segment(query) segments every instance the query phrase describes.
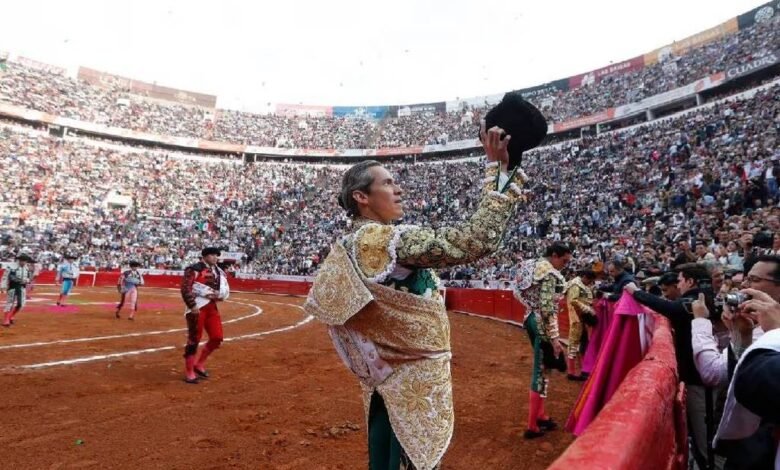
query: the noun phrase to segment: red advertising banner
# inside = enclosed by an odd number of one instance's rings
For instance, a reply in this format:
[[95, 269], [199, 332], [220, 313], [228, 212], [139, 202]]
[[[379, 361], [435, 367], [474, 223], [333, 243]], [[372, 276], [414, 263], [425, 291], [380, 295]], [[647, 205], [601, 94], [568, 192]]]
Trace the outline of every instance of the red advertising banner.
[[644, 68], [645, 64], [644, 56], [640, 56], [615, 64], [610, 65], [593, 71], [575, 76], [569, 78], [569, 87], [573, 88], [596, 83], [606, 77], [613, 75], [626, 73]]
[[419, 146], [415, 147], [410, 147], [388, 148], [384, 148], [376, 149], [374, 156], [406, 155], [417, 155], [423, 153], [423, 146]]
[[601, 122], [610, 120], [615, 117], [615, 108], [611, 108], [604, 111], [591, 115], [559, 123], [553, 123], [553, 133], [556, 133], [578, 128], [596, 124]]
[[124, 88], [131, 93], [152, 98], [183, 104], [200, 106], [210, 108], [215, 108], [217, 99], [216, 95], [211, 95], [177, 89], [158, 85], [107, 73], [85, 67], [80, 67], [78, 71], [78, 78], [96, 86], [107, 87], [111, 87], [116, 86]]

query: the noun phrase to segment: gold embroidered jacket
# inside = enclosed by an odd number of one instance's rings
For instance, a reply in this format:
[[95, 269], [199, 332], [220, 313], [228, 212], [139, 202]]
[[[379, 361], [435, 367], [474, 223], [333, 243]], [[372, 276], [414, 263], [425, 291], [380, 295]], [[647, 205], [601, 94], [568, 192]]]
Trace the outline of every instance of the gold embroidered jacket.
[[563, 292], [565, 281], [562, 275], [545, 257], [537, 260], [531, 260], [524, 263], [521, 269], [521, 278], [515, 289], [515, 297], [526, 306], [526, 319], [530, 315], [535, 315], [540, 335], [543, 339], [548, 341], [559, 337], [558, 310], [558, 301]]
[[566, 290], [566, 300], [569, 308], [568, 309], [569, 314], [572, 318], [575, 314], [578, 319], [583, 313], [593, 315], [594, 313], [591, 304], [593, 299], [593, 295], [591, 289], [583, 283], [578, 276], [567, 283]]
[[497, 168], [490, 168], [483, 184], [483, 197], [475, 214], [467, 221], [457, 226], [434, 229], [416, 226], [391, 226], [364, 219], [356, 219], [354, 226], [355, 231], [334, 244], [318, 273], [304, 307], [307, 312], [330, 326], [329, 331], [340, 357], [360, 381], [367, 420], [371, 397], [376, 391], [383, 397], [394, 433], [417, 469], [433, 469], [444, 455], [452, 435], [454, 421], [450, 367], [450, 331], [446, 310], [438, 291], [438, 283], [431, 268], [469, 263], [496, 250], [515, 205], [523, 197], [519, 186], [525, 182], [525, 175], [518, 171], [507, 183], [505, 192], [496, 191]]

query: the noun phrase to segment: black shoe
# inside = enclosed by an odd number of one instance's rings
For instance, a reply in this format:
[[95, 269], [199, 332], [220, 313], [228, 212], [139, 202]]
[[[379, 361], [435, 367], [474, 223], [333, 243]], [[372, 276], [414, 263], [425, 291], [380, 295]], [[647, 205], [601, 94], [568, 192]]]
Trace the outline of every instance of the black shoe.
[[115, 313], [115, 317], [116, 319], [120, 319], [121, 318], [120, 315], [119, 311], [116, 311]]
[[544, 432], [542, 430], [538, 431], [535, 431], [528, 429], [524, 432], [523, 438], [527, 440], [534, 439], [544, 436]]
[[192, 384], [198, 384], [199, 382], [198, 378], [191, 378], [193, 379], [187, 378], [185, 376], [184, 381], [185, 383]]
[[582, 382], [587, 381], [587, 376], [583, 375], [585, 374], [575, 375], [571, 374], [567, 374], [567, 378], [568, 380], [578, 382]]
[[206, 379], [209, 377], [209, 373], [205, 370], [196, 368], [194, 368], [195, 373], [200, 377]]
[[557, 429], [558, 429], [558, 423], [554, 422], [551, 418], [546, 420], [537, 419], [537, 424], [542, 431], [553, 431]]

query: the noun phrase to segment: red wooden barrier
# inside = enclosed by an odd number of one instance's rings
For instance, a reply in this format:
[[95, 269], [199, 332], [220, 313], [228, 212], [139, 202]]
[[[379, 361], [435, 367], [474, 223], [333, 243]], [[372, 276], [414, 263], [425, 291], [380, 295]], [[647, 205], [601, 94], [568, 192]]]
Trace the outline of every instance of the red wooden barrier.
[[687, 467], [687, 449], [685, 443], [685, 421], [679, 417], [684, 415], [684, 393], [680, 392], [671, 330], [666, 319], [656, 314], [656, 328], [651, 345], [643, 361], [630, 372], [613, 397], [590, 426], [549, 468], [553, 470], [566, 470], [574, 468], [613, 469], [634, 469], [639, 468], [681, 470]]
[[[305, 282], [270, 280], [255, 280], [234, 278], [230, 277], [229, 282], [232, 291], [244, 291], [273, 294], [306, 296], [312, 283]], [[119, 271], [109, 271], [94, 273], [81, 273], [76, 286], [83, 287], [92, 286], [94, 276], [94, 287], [111, 287], [116, 286], [120, 275]], [[173, 275], [145, 275], [144, 279], [146, 287], [169, 288], [180, 288], [183, 276]], [[56, 273], [52, 271], [42, 271], [36, 278], [37, 284], [54, 284]]]
[[[651, 346], [644, 360], [631, 371], [611, 400], [591, 425], [550, 468], [556, 470], [576, 468], [608, 469], [626, 469], [645, 468], [679, 470], [686, 468], [687, 459], [684, 399], [684, 389], [679, 388], [674, 349], [669, 325], [665, 318], [656, 315], [656, 329]], [[522, 322], [525, 309], [514, 297], [511, 291], [448, 288], [446, 294], [447, 309], [490, 317], [501, 321]], [[231, 290], [305, 296], [312, 285], [307, 282], [238, 279], [230, 278]], [[146, 275], [145, 282], [148, 287], [179, 288], [182, 276], [161, 275]], [[101, 272], [96, 274], [95, 286], [115, 286], [119, 276], [119, 272]], [[37, 277], [37, 282], [43, 284], [54, 283], [55, 273], [48, 270]], [[563, 338], [568, 336], [568, 319], [565, 313], [558, 315]], [[85, 277], [91, 286], [92, 274]]]
[[[495, 318], [499, 320], [522, 324], [525, 313], [525, 308], [514, 296], [512, 291], [504, 290], [466, 289], [458, 288], [447, 288], [446, 301], [448, 310], [475, 314]], [[569, 322], [567, 313], [563, 310], [559, 310], [559, 324], [561, 336], [567, 339], [569, 331]]]

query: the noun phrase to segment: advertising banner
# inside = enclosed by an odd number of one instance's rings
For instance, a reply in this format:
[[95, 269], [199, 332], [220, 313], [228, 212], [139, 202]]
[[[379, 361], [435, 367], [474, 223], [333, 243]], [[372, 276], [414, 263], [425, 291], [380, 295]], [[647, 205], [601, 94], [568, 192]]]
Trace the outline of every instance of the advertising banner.
[[487, 95], [461, 99], [457, 97], [456, 100], [446, 102], [445, 107], [447, 112], [465, 109], [471, 107], [485, 107], [494, 105], [501, 101], [504, 95], [503, 93], [499, 94]]
[[303, 105], [301, 104], [276, 104], [275, 109], [275, 114], [290, 117], [300, 116], [319, 117], [327, 117], [333, 115], [333, 108], [329, 106]]
[[385, 106], [337, 106], [333, 108], [333, 116], [340, 117], [360, 119], [370, 119], [377, 120], [382, 119], [388, 115], [389, 111], [389, 107]]
[[780, 10], [780, 3], [778, 0], [774, 0], [766, 3], [749, 11], [737, 17], [738, 29], [743, 30], [751, 27], [758, 23], [762, 23], [768, 21], [772, 18], [777, 15]]
[[397, 117], [401, 117], [415, 115], [428, 115], [446, 112], [446, 102], [436, 102], [434, 103], [427, 103], [397, 106], [390, 106], [389, 108], [391, 116]]
[[59, 75], [66, 75], [66, 68], [48, 64], [25, 57], [20, 56], [14, 61], [26, 67], [37, 70]]
[[646, 67], [662, 61], [671, 56], [679, 56], [684, 54], [690, 50], [703, 44], [711, 42], [722, 38], [730, 34], [737, 32], [739, 28], [736, 17], [707, 30], [700, 32], [669, 45], [654, 50], [644, 55], [644, 60]]
[[96, 86], [107, 87], [118, 87], [123, 88], [131, 93], [152, 98], [183, 104], [214, 108], [217, 100], [216, 96], [177, 89], [158, 85], [103, 72], [85, 67], [79, 67], [78, 74], [78, 78]]
[[557, 133], [569, 130], [596, 124], [602, 122], [607, 121], [614, 118], [615, 114], [615, 108], [611, 108], [604, 111], [591, 115], [559, 123], [552, 123], [553, 133]]
[[424, 153], [448, 151], [462, 150], [481, 147], [481, 144], [477, 138], [450, 142], [446, 144], [433, 144], [424, 146], [422, 152]]
[[525, 99], [533, 100], [558, 91], [565, 91], [569, 89], [570, 79], [562, 79], [531, 87], [518, 90]]
[[423, 153], [423, 146], [417, 146], [415, 147], [384, 148], [376, 149], [374, 155], [379, 157], [384, 156], [389, 156], [393, 155], [397, 156], [404, 155], [415, 155]]
[[700, 92], [721, 85], [725, 80], [725, 73], [717, 73], [681, 87], [656, 95], [651, 96], [638, 102], [620, 106], [615, 109], [614, 118], [626, 117], [637, 113], [643, 111], [684, 99], [691, 98]]
[[780, 55], [780, 48], [750, 61], [738, 64], [726, 70], [725, 75], [725, 80], [733, 80], [772, 66], [779, 62], [778, 58]]
[[577, 75], [569, 78], [569, 88], [575, 88], [587, 85], [591, 85], [597, 83], [606, 77], [642, 69], [645, 65], [644, 56], [639, 56], [628, 60], [614, 64], [583, 74]]

